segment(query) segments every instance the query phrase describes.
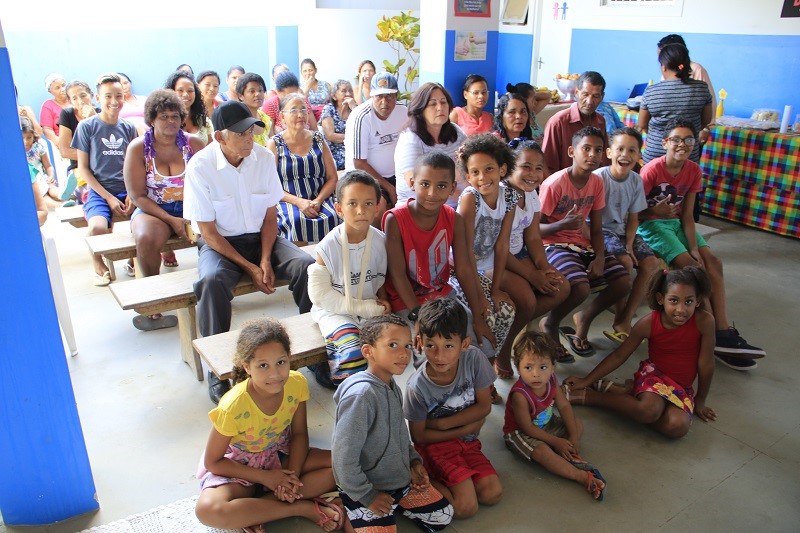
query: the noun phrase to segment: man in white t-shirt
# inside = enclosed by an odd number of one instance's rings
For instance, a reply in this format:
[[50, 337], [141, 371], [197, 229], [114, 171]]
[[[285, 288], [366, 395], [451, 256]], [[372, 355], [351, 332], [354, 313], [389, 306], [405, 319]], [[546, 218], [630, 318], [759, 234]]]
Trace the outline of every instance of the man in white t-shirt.
[[397, 96], [398, 90], [397, 79], [391, 74], [384, 72], [372, 77], [370, 93], [371, 98], [354, 109], [348, 118], [345, 133], [345, 162], [346, 170], [360, 169], [367, 172], [377, 179], [387, 199], [389, 206], [393, 206], [397, 199], [395, 186], [394, 153], [398, 138], [408, 119], [406, 106], [397, 106]]
[[[184, 217], [196, 223], [202, 236], [198, 243], [198, 263], [199, 279], [194, 285], [199, 330], [202, 337], [230, 331], [232, 290], [244, 274], [249, 275], [258, 289], [267, 294], [275, 293], [275, 279], [290, 280], [289, 288], [301, 314], [310, 311], [311, 303], [307, 291], [307, 268], [315, 259], [278, 234], [276, 206], [284, 194], [273, 154], [265, 148], [253, 143], [254, 126], [265, 127], [264, 123], [253, 117], [247, 107], [240, 101], [227, 101], [215, 109], [212, 118], [215, 141], [194, 155], [187, 166], [184, 189]], [[228, 381], [221, 381], [209, 371], [209, 393], [215, 404], [230, 387]]]

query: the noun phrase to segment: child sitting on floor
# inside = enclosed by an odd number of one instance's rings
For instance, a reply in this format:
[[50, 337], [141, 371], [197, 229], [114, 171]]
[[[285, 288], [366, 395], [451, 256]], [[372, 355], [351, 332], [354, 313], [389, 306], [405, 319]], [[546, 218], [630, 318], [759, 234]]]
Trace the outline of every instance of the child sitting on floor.
[[337, 215], [344, 221], [327, 234], [316, 247], [316, 262], [309, 265], [308, 293], [312, 303], [311, 316], [318, 323], [326, 342], [327, 362], [313, 365], [312, 369], [317, 382], [326, 387], [334, 389], [347, 377], [366, 369], [367, 364], [361, 353], [360, 325], [368, 318], [390, 312], [390, 305], [383, 285], [386, 279], [387, 263], [385, 236], [381, 231], [371, 226], [377, 212], [381, 189], [376, 180], [364, 171], [355, 170], [347, 173], [337, 182], [334, 207]]
[[[694, 413], [703, 421], [716, 420], [716, 412], [705, 404], [713, 374], [714, 320], [712, 315], [701, 308], [701, 301], [708, 296], [710, 288], [708, 277], [702, 269], [693, 266], [672, 271], [659, 271], [651, 278], [648, 290], [648, 302], [653, 311], [634, 325], [628, 338], [583, 378], [572, 376], [564, 380], [568, 399], [573, 404], [597, 405], [616, 411], [652, 428], [669, 438], [680, 438], [689, 431]], [[646, 338], [648, 342], [648, 359], [641, 362], [635, 375], [632, 389], [618, 385], [603, 378], [623, 364]], [[692, 389], [695, 378], [699, 379], [697, 393]]]
[[643, 142], [641, 134], [633, 128], [625, 127], [614, 130], [609, 137], [609, 147], [606, 152], [612, 164], [596, 172], [604, 180], [606, 206], [603, 211], [602, 226], [606, 253], [614, 256], [631, 275], [635, 266], [638, 272], [627, 300], [617, 302], [612, 330], [603, 331], [605, 336], [620, 345], [630, 332], [631, 322], [636, 311], [644, 298], [648, 281], [658, 268], [658, 261], [653, 251], [637, 233], [639, 221], [639, 213], [647, 207], [641, 176], [633, 170], [640, 159]]
[[426, 361], [408, 380], [405, 393], [404, 411], [416, 449], [420, 453], [431, 476], [431, 482], [453, 505], [455, 518], [468, 518], [477, 512], [478, 504], [493, 505], [499, 502], [502, 496], [502, 486], [497, 472], [482, 452], [479, 432], [491, 410], [492, 399], [490, 390], [496, 376], [485, 355], [471, 345], [467, 332], [467, 316], [462, 306], [452, 299], [441, 298], [424, 303], [420, 311], [416, 337], [417, 348], [425, 354]]
[[[586, 339], [591, 322], [599, 313], [627, 295], [630, 289], [630, 278], [624, 267], [611, 255], [605, 253], [602, 230], [602, 210], [606, 206], [603, 180], [594, 173], [604, 156], [604, 132], [594, 127], [587, 127], [577, 131], [567, 152], [573, 160], [573, 165], [557, 172], [546, 179], [540, 189], [543, 215], [541, 229], [548, 261], [565, 276], [571, 287], [569, 297], [549, 313], [540, 323], [540, 330], [555, 339], [560, 334], [565, 337], [573, 354], [583, 357], [593, 356], [595, 349]], [[559, 327], [561, 320], [587, 298], [591, 288], [603, 288], [584, 310], [573, 314], [575, 329], [568, 326]], [[558, 361], [564, 363], [574, 362], [574, 358], [563, 351]], [[586, 220], [589, 219], [588, 238], [585, 232]]]
[[344, 381], [333, 397], [336, 402], [336, 422], [332, 439], [334, 475], [353, 531], [396, 531], [395, 512], [399, 509], [425, 532], [443, 530], [453, 519], [453, 508], [431, 484], [421, 458], [411, 445], [402, 410], [401, 390], [392, 376], [403, 374], [411, 359], [411, 336], [405, 319], [395, 315], [385, 315], [366, 320], [361, 330], [362, 352], [368, 364], [368, 370], [357, 374]]
[[329, 451], [309, 447], [306, 403], [310, 394], [305, 377], [299, 372], [290, 370], [290, 345], [288, 335], [282, 325], [276, 320], [265, 318], [244, 323], [238, 339], [234, 359], [233, 380], [236, 384], [223, 397], [216, 408], [208, 413], [213, 425], [197, 476], [201, 483], [201, 493], [196, 506], [196, 515], [202, 524], [221, 529], [243, 528], [247, 531], [264, 532], [263, 523], [293, 516], [306, 517], [326, 531], [341, 530], [345, 519], [341, 506], [318, 497], [335, 487]]
[[642, 221], [638, 231], [648, 245], [674, 269], [690, 265], [699, 266], [707, 272], [711, 283], [710, 310], [714, 316], [716, 326], [715, 357], [722, 363], [735, 370], [746, 371], [756, 368], [755, 359], [764, 357], [767, 353], [762, 349], [748, 344], [728, 321], [726, 296], [721, 259], [713, 254], [702, 236], [696, 231], [693, 213], [697, 193], [702, 190], [702, 172], [697, 164], [688, 159], [696, 142], [696, 132], [691, 121], [676, 119], [667, 126], [668, 133], [662, 141], [666, 154], [649, 162], [641, 171], [649, 207], [641, 215]]

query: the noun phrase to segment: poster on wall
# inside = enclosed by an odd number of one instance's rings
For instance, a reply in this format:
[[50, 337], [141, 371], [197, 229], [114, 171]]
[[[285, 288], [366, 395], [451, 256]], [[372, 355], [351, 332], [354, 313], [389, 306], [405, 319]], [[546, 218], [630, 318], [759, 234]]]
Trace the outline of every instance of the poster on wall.
[[454, 60], [459, 61], [486, 61], [487, 38], [488, 31], [456, 31], [455, 54]]
[[454, 0], [455, 12], [455, 17], [491, 17], [491, 7], [490, 9], [491, 0]]
[[784, 0], [783, 8], [781, 14], [781, 18], [800, 17], [800, 0]]

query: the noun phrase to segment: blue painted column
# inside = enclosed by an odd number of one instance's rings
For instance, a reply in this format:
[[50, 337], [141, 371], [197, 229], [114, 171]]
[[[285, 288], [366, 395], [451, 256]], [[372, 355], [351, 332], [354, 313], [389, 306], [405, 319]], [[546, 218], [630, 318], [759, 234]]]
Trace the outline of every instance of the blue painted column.
[[4, 207], [0, 212], [3, 252], [0, 256], [0, 277], [3, 281], [3, 301], [0, 307], [0, 428], [0, 471], [4, 475], [0, 487], [0, 510], [7, 525], [41, 525], [63, 520], [98, 509], [94, 484], [67, 365], [48, 275], [19, 125], [8, 51], [0, 26], [0, 159], [3, 169]]

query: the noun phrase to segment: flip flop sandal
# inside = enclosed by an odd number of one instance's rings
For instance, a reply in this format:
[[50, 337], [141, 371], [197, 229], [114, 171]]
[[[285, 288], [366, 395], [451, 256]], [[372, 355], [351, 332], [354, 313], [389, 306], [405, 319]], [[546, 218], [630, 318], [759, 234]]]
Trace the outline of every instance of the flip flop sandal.
[[174, 252], [170, 252], [166, 253], [162, 253], [161, 255], [163, 266], [169, 268], [174, 268], [179, 266], [177, 259], [175, 256]]
[[173, 315], [153, 315], [149, 316], [143, 315], [138, 315], [133, 318], [133, 324], [139, 331], [152, 331], [175, 327], [178, 323], [177, 317]]
[[603, 333], [605, 337], [618, 344], [622, 344], [629, 336], [629, 334], [624, 332], [618, 332], [614, 330], [604, 330]]
[[[559, 331], [560, 335], [568, 342], [570, 351], [577, 356], [582, 357], [592, 357], [595, 353], [595, 348], [589, 343], [587, 339], [583, 339], [577, 336], [576, 332], [571, 326], [560, 326]], [[578, 347], [578, 342], [583, 343], [588, 347], [582, 348]]]
[[123, 266], [123, 268], [127, 276], [131, 277], [135, 277], [135, 267], [131, 264], [126, 262]]
[[573, 355], [566, 350], [561, 344], [557, 344], [557, 355], [556, 362], [562, 364], [570, 364], [575, 363], [575, 359]]
[[567, 384], [562, 384], [561, 389], [564, 394], [566, 399], [570, 404], [574, 404], [572, 400], [574, 399], [577, 404], [584, 405], [585, 403], [585, 389], [579, 389], [584, 393], [580, 398], [573, 396], [572, 391]]
[[491, 385], [490, 393], [491, 395], [491, 403], [495, 405], [502, 405], [504, 402], [502, 397], [497, 390], [494, 385]]
[[615, 384], [612, 380], [599, 379], [591, 385], [592, 389], [598, 392], [608, 392]]
[[514, 379], [514, 372], [512, 368], [503, 368], [496, 359], [493, 365], [498, 378], [503, 379]]
[[[598, 477], [599, 472], [596, 468], [594, 471], [587, 471], [587, 480], [585, 484], [585, 488], [590, 495], [597, 501], [603, 501], [604, 498], [605, 482], [601, 477]], [[599, 487], [598, 481], [603, 482], [603, 488]]]
[[[332, 521], [335, 523], [334, 530], [339, 530], [343, 528], [345, 517], [344, 510], [340, 506], [318, 497], [313, 499], [316, 511], [319, 518], [317, 525], [324, 529], [324, 525]], [[324, 513], [320, 508], [321, 506], [331, 509], [337, 513], [340, 518], [337, 520]]]
[[108, 286], [111, 282], [110, 272], [107, 271], [101, 275], [99, 274], [95, 274], [93, 284], [100, 287]]

